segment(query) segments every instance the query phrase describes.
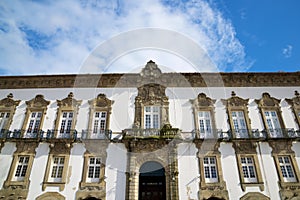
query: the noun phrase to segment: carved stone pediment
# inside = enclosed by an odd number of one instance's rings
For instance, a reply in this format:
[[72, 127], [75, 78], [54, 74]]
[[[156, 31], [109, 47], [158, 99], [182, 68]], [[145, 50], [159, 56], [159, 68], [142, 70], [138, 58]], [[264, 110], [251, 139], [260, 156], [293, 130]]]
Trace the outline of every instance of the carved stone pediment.
[[256, 103], [261, 107], [272, 107], [277, 106], [275, 107], [279, 106], [280, 100], [273, 97], [271, 97], [269, 93], [264, 93], [263, 92], [262, 97], [263, 98], [255, 100]]
[[167, 88], [161, 85], [152, 83], [153, 84], [150, 84], [144, 85], [138, 88], [138, 95], [136, 98], [136, 102], [139, 102], [145, 104], [152, 105], [157, 104], [161, 105], [164, 104], [168, 104], [168, 98], [165, 94], [165, 89]]
[[13, 94], [11, 93], [7, 95], [7, 97], [1, 100], [0, 101], [0, 107], [14, 107], [19, 105], [20, 101], [21, 100], [13, 100]]
[[38, 146], [39, 143], [37, 142], [22, 141], [18, 141], [16, 142], [16, 146], [17, 148], [16, 153], [22, 153], [35, 154], [35, 150]]
[[45, 100], [43, 95], [39, 94], [37, 95], [36, 96], [36, 97], [28, 101], [26, 101], [26, 106], [27, 104], [28, 108], [33, 108], [31, 107], [38, 108], [44, 108], [48, 106], [50, 102], [50, 101]]
[[255, 142], [251, 141], [235, 141], [237, 142], [233, 142], [233, 148], [234, 148], [236, 153], [239, 154], [256, 154], [256, 150], [257, 144]]
[[66, 98], [62, 100], [57, 100], [57, 102], [58, 106], [63, 107], [75, 107], [75, 108], [79, 106], [80, 105], [82, 101], [80, 100], [76, 100], [74, 97], [73, 93], [71, 92], [70, 92], [67, 98]]
[[228, 107], [246, 107], [248, 104], [249, 99], [243, 99], [239, 97], [237, 97], [235, 92], [233, 91], [232, 90], [231, 98], [227, 99], [228, 100], [223, 99], [221, 100], [224, 105]]
[[97, 97], [97, 98], [90, 100], [89, 103], [92, 107], [111, 107], [114, 102], [114, 101], [111, 100], [107, 98], [105, 94], [100, 93]]
[[160, 69], [158, 67], [156, 63], [151, 60], [150, 60], [142, 70], [140, 73], [140, 75], [142, 78], [143, 79], [148, 79], [153, 80], [158, 79], [161, 75], [162, 73]]
[[127, 149], [131, 152], [146, 153], [147, 153], [163, 149], [170, 146], [167, 141], [163, 140], [157, 140], [153, 141], [145, 140], [141, 140], [139, 141], [129, 141], [125, 142], [125, 145]]
[[298, 108], [300, 108], [300, 95], [298, 91], [295, 91], [295, 97], [291, 99], [286, 99], [288, 98], [285, 99], [288, 103], [290, 105], [293, 107]]
[[207, 95], [203, 93], [199, 93], [196, 99], [192, 100], [191, 100], [194, 105], [194, 106], [199, 107], [213, 107], [216, 101], [215, 99], [212, 99], [206, 96]]
[[275, 141], [269, 141], [269, 144], [272, 148], [272, 153], [275, 154], [286, 154], [293, 153], [295, 152], [291, 149], [292, 145], [292, 141], [288, 140], [277, 140]]

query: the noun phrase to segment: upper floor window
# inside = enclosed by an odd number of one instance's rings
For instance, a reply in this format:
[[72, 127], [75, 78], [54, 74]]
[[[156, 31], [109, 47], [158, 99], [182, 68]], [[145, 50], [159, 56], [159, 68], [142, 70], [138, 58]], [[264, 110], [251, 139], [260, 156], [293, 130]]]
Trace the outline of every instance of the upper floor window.
[[293, 167], [292, 163], [289, 156], [278, 156], [278, 159], [281, 172], [283, 179], [286, 182], [295, 182], [297, 181], [296, 178]]
[[295, 121], [297, 125], [296, 125], [300, 131], [300, 95], [298, 91], [295, 91], [295, 97], [294, 97], [291, 99], [285, 99], [291, 107], [292, 110], [295, 116]]
[[272, 111], [272, 110], [270, 111], [268, 110], [264, 112], [265, 118], [266, 118], [267, 126], [269, 132], [271, 137], [275, 137], [282, 136], [282, 131], [277, 114], [276, 115], [276, 111]]
[[156, 129], [160, 128], [160, 107], [158, 106], [145, 106], [144, 109], [144, 121], [145, 129], [149, 129], [151, 128]]
[[27, 132], [28, 133], [37, 133], [39, 130], [41, 121], [42, 113], [43, 112], [32, 112], [30, 118], [28, 125]]
[[244, 181], [247, 182], [257, 182], [257, 178], [256, 173], [254, 161], [252, 157], [251, 156], [247, 156], [247, 157], [242, 156], [241, 159], [241, 165], [243, 173]]
[[6, 128], [9, 121], [10, 116], [10, 112], [0, 112], [0, 130], [4, 130]]
[[244, 138], [248, 136], [248, 132], [245, 118], [244, 113], [243, 111], [233, 111], [231, 112], [231, 116], [232, 118], [234, 131], [237, 138]]
[[60, 128], [59, 133], [62, 134], [70, 134], [73, 122], [73, 112], [63, 112], [61, 119], [60, 126]]
[[233, 137], [240, 138], [245, 138], [249, 137], [249, 133], [248, 129], [250, 129], [250, 120], [248, 114], [248, 103], [249, 99], [243, 99], [239, 97], [238, 98], [233, 90], [231, 96], [231, 97], [227, 99], [226, 100], [222, 99], [223, 104], [226, 106], [227, 112], [229, 119], [229, 123]]
[[96, 99], [89, 100], [90, 108], [88, 130], [84, 136], [82, 137], [89, 138], [100, 139], [104, 139], [110, 135], [106, 135], [109, 133], [110, 117], [113, 101], [107, 98], [105, 94], [99, 94]]
[[13, 100], [13, 96], [11, 92], [6, 98], [0, 100], [0, 134], [4, 133], [5, 130], [9, 130], [10, 125], [12, 121], [13, 116], [16, 108], [19, 104], [20, 102], [20, 100]]
[[282, 131], [285, 127], [281, 114], [280, 104], [280, 100], [273, 97], [271, 97], [269, 93], [263, 93], [261, 99], [255, 100], [262, 115], [263, 124], [265, 129], [266, 129], [267, 133], [270, 137], [282, 137], [283, 135], [283, 131]]
[[102, 132], [105, 131], [106, 127], [106, 120], [107, 112], [96, 112], [94, 113], [93, 126], [93, 134], [97, 134]]
[[214, 106], [215, 100], [212, 99], [206, 96], [204, 93], [200, 93], [196, 99], [191, 100], [193, 107], [195, 124], [196, 126], [196, 137], [199, 138], [212, 138], [214, 137], [215, 123], [213, 112], [214, 110]]
[[57, 100], [58, 107], [57, 116], [55, 123], [55, 130], [58, 130], [55, 132], [55, 136], [61, 138], [70, 138], [74, 136], [73, 134], [75, 129], [75, 127], [78, 111], [82, 101], [80, 100], [76, 100], [74, 97], [73, 93], [71, 92], [65, 99], [61, 100]]
[[216, 158], [211, 156], [212, 157], [205, 157], [203, 158], [204, 174], [205, 178], [205, 182], [210, 183], [218, 182], [218, 174], [217, 169]]

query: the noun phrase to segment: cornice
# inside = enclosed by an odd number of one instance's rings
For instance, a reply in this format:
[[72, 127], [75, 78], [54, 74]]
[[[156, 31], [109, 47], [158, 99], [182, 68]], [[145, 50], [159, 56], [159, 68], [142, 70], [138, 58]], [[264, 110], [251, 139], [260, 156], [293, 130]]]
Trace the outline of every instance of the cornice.
[[139, 87], [145, 84], [150, 83], [156, 83], [168, 87], [265, 87], [267, 86], [272, 87], [279, 86], [277, 87], [300, 86], [300, 72], [279, 72], [257, 73], [226, 73], [223, 72], [219, 73], [163, 73], [156, 79], [148, 79], [147, 83], [145, 83], [140, 73], [132, 74], [133, 73], [125, 74], [83, 74], [77, 75], [73, 74], [67, 75], [47, 75], [25, 76], [4, 76], [0, 77], [0, 89], [17, 89], [40, 88], [96, 88], [131, 87]]

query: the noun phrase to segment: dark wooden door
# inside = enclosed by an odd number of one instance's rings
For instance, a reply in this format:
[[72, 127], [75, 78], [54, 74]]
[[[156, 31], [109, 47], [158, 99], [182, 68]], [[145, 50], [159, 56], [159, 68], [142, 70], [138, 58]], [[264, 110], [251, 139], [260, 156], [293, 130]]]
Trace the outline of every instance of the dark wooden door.
[[148, 174], [146, 175], [140, 175], [139, 180], [139, 200], [165, 200], [166, 198], [166, 193], [165, 176], [147, 176]]

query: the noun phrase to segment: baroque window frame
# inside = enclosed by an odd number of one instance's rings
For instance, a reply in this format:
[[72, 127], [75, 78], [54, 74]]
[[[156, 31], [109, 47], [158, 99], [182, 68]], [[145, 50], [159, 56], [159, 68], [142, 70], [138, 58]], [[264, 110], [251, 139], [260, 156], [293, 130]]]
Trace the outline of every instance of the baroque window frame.
[[[264, 184], [259, 162], [256, 150], [257, 145], [256, 142], [252, 141], [236, 141], [232, 143], [235, 150], [236, 158], [238, 167], [240, 182], [241, 187], [243, 191], [246, 191], [246, 187], [259, 187], [260, 191], [264, 191]], [[244, 179], [243, 168], [242, 170], [241, 159], [243, 157], [252, 157], [252, 159], [254, 163], [256, 176], [257, 182], [249, 182]]]
[[201, 136], [200, 129], [198, 114], [200, 112], [209, 112], [210, 114], [211, 126], [213, 137], [211, 138], [217, 138], [216, 131], [216, 125], [215, 116], [214, 105], [216, 101], [215, 99], [212, 99], [206, 96], [207, 95], [203, 93], [199, 93], [197, 97], [197, 98], [190, 100], [192, 104], [193, 113], [194, 117], [195, 128], [196, 132], [196, 138], [206, 138]]
[[298, 130], [300, 130], [300, 115], [299, 117], [300, 111], [300, 95], [298, 91], [295, 91], [295, 97], [291, 99], [286, 99], [288, 98], [284, 99], [287, 101], [291, 108], [293, 113], [294, 113], [295, 119], [295, 121], [298, 127]]
[[135, 99], [135, 113], [134, 124], [134, 128], [139, 128], [144, 129], [145, 126], [144, 121], [144, 110], [146, 106], [158, 106], [160, 109], [160, 125], [159, 129], [163, 128], [165, 125], [169, 125], [169, 105], [168, 98], [165, 93], [165, 91], [166, 87], [155, 83], [150, 83], [144, 85], [140, 87], [138, 87], [138, 94], [136, 98]]
[[262, 94], [262, 98], [260, 99], [256, 99], [255, 101], [258, 106], [262, 119], [264, 127], [264, 128], [267, 132], [267, 137], [275, 138], [270, 135], [270, 133], [269, 128], [265, 114], [265, 111], [275, 111], [278, 119], [281, 130], [282, 136], [286, 135], [285, 134], [285, 125], [282, 117], [280, 105], [280, 100], [273, 97], [271, 97], [269, 93], [266, 92]]
[[[46, 170], [44, 175], [44, 179], [42, 185], [42, 190], [45, 191], [46, 187], [59, 187], [59, 191], [63, 191], [65, 187], [68, 169], [70, 156], [70, 150], [72, 146], [70, 143], [66, 143], [63, 141], [59, 141], [55, 143], [50, 143], [49, 147], [50, 149], [47, 162]], [[50, 175], [51, 177], [52, 168], [55, 156], [56, 157], [64, 157], [64, 163], [61, 181], [57, 182], [50, 181]]]
[[[14, 153], [13, 155], [13, 159], [9, 172], [8, 176], [4, 183], [4, 188], [19, 188], [24, 189], [28, 192], [30, 182], [29, 178], [30, 176], [32, 167], [36, 152], [35, 151], [38, 146], [38, 142], [33, 142], [29, 141], [23, 142], [25, 141], [17, 141], [16, 144], [17, 149]], [[23, 180], [19, 181], [17, 180], [13, 180], [14, 174], [15, 176], [16, 169], [18, 165], [19, 159], [17, 159], [21, 156], [29, 156], [29, 159], [27, 167], [25, 176], [24, 176]]]
[[6, 98], [1, 99], [0, 102], [0, 112], [10, 113], [9, 118], [4, 127], [2, 127], [2, 130], [6, 130], [8, 131], [11, 125], [16, 108], [19, 104], [22, 101], [18, 100], [13, 100], [13, 94], [11, 93], [9, 93]]
[[60, 136], [60, 125], [62, 120], [62, 116], [64, 112], [73, 112], [73, 119], [72, 121], [70, 137], [73, 130], [75, 130], [75, 126], [77, 121], [77, 117], [79, 109], [80, 104], [81, 106], [82, 100], [76, 100], [72, 92], [70, 92], [67, 97], [61, 100], [57, 100], [57, 102], [58, 108], [55, 122], [54, 135], [55, 138], [59, 138], [57, 137]]
[[[92, 197], [96, 198], [103, 199], [105, 200], [106, 196], [105, 165], [107, 156], [107, 152], [106, 149], [108, 148], [109, 142], [110, 141], [104, 140], [86, 140], [84, 143], [86, 151], [85, 152], [83, 156], [84, 156], [84, 162], [82, 172], [82, 177], [80, 182], [78, 191], [76, 193], [76, 199], [84, 199], [88, 197]], [[89, 158], [91, 158], [92, 157], [97, 157], [101, 158], [101, 162], [100, 175], [99, 182], [89, 182], [87, 181], [88, 173], [88, 166]]]
[[34, 112], [41, 112], [42, 114], [40, 121], [40, 122], [37, 134], [38, 134], [41, 129], [43, 125], [44, 120], [46, 115], [47, 109], [47, 107], [50, 103], [50, 101], [45, 100], [43, 95], [39, 94], [32, 99], [28, 101], [26, 101], [27, 108], [26, 109], [25, 116], [22, 127], [22, 137], [24, 137], [27, 135], [27, 131], [31, 114]]
[[88, 134], [87, 138], [93, 138], [91, 137], [93, 134], [94, 116], [96, 112], [106, 112], [106, 118], [105, 131], [110, 129], [110, 119], [112, 107], [114, 101], [107, 98], [105, 94], [101, 93], [94, 99], [88, 101], [89, 105], [90, 105], [89, 114], [88, 130]]
[[[292, 149], [293, 141], [289, 140], [275, 140], [273, 141], [269, 141], [269, 145], [271, 146], [272, 150], [271, 154], [272, 154], [278, 177], [278, 183], [280, 191], [279, 192], [282, 199], [289, 199], [291, 195], [294, 196], [299, 196], [300, 194], [300, 172], [299, 167], [296, 160], [295, 153]], [[289, 156], [294, 172], [295, 177], [296, 175], [296, 182], [289, 182], [285, 181], [283, 176], [282, 175], [278, 158], [278, 157], [282, 156]]]
[[[226, 186], [226, 182], [224, 181], [221, 163], [221, 154], [219, 150], [218, 150], [220, 146], [220, 142], [215, 140], [196, 140], [195, 144], [198, 150], [197, 155], [200, 174], [200, 178], [199, 187], [200, 189], [198, 195], [199, 199], [202, 200], [208, 199], [211, 197], [215, 197], [228, 200], [229, 199], [228, 192]], [[205, 176], [204, 165], [203, 161], [205, 157], [215, 157], [215, 161], [216, 161], [218, 181], [216, 182], [206, 182], [205, 180]]]
[[228, 122], [230, 126], [230, 129], [232, 133], [234, 138], [245, 138], [243, 137], [237, 137], [238, 135], [236, 132], [234, 124], [234, 121], [232, 117], [232, 112], [243, 112], [244, 118], [246, 124], [247, 136], [246, 138], [252, 137], [251, 125], [251, 121], [249, 117], [248, 105], [249, 99], [244, 99], [235, 95], [237, 94], [233, 91], [232, 90], [231, 97], [227, 99], [221, 99], [222, 103], [226, 106], [226, 110], [228, 118]]

